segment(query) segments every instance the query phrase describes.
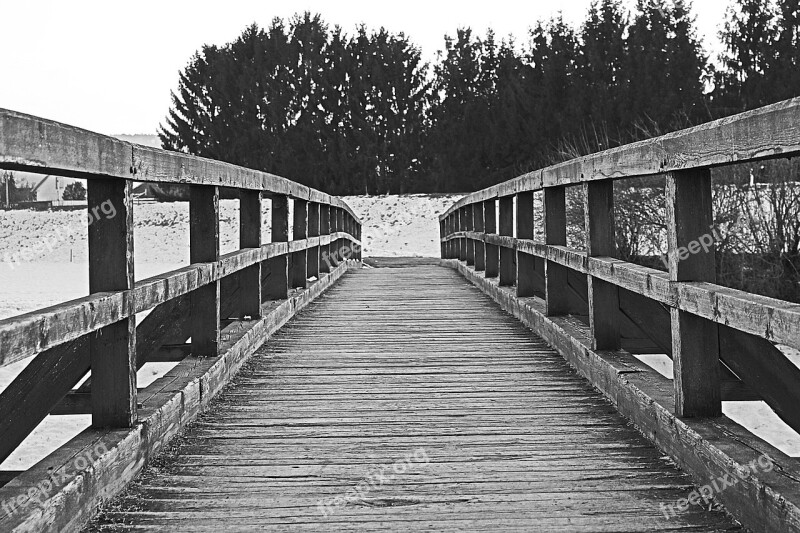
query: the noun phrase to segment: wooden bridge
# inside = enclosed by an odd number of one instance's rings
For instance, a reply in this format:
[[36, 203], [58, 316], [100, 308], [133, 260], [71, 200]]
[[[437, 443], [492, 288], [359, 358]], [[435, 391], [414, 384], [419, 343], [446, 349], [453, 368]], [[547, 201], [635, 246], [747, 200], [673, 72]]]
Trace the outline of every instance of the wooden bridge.
[[[360, 254], [361, 221], [342, 200], [273, 175], [215, 161], [135, 145], [31, 116], [0, 109], [0, 168], [88, 178], [90, 296], [0, 322], [0, 367], [32, 357], [23, 371], [0, 395], [0, 461], [8, 457], [47, 415], [92, 414], [92, 426], [24, 472], [0, 472], [0, 531], [202, 531], [305, 530], [738, 531], [800, 531], [800, 463], [721, 414], [721, 401], [765, 401], [791, 428], [800, 429], [800, 372], [779, 347], [800, 348], [800, 306], [715, 285], [713, 247], [701, 245], [712, 221], [710, 167], [800, 153], [800, 98], [691, 129], [571, 161], [468, 195], [441, 216], [442, 260], [378, 260], [365, 267]], [[190, 266], [149, 279], [134, 281], [132, 181], [186, 184], [190, 188]], [[620, 178], [666, 175], [669, 273], [615, 259], [613, 181]], [[239, 190], [240, 251], [219, 255], [219, 188]], [[586, 251], [567, 248], [566, 188], [583, 188]], [[664, 378], [633, 355], [664, 352], [673, 358], [675, 380]], [[173, 369], [147, 387], [137, 388], [136, 371], [149, 362], [175, 362]], [[544, 240], [534, 240], [534, 208], [541, 204]], [[270, 242], [262, 242], [262, 213], [269, 205]]]

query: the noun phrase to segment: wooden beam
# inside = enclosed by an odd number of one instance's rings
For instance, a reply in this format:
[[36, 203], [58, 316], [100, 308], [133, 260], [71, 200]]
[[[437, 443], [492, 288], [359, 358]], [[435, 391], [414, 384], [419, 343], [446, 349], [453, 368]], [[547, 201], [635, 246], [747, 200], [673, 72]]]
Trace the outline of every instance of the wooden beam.
[[[588, 257], [604, 256], [613, 258], [617, 256], [615, 237], [615, 217], [614, 212], [613, 181], [605, 180], [584, 183], [584, 200], [586, 247]], [[615, 350], [621, 347], [618, 286], [589, 275], [587, 279], [588, 287], [588, 303], [592, 345], [594, 350]]]
[[[475, 266], [475, 240], [467, 238], [466, 241], [466, 264], [470, 266]], [[470, 232], [474, 231], [474, 213], [473, 204], [464, 207], [466, 231]]]
[[[88, 181], [87, 199], [89, 218], [88, 236], [89, 258], [89, 293], [131, 290], [134, 285], [134, 258], [132, 182], [109, 179], [97, 179]], [[92, 334], [89, 339], [92, 379], [92, 425], [97, 428], [108, 427], [132, 427], [136, 421], [136, 332], [135, 315], [129, 313], [127, 317]], [[133, 305], [129, 302], [130, 307], [127, 311], [131, 313]]]
[[[543, 203], [545, 244], [566, 246], [566, 208], [565, 187], [552, 187], [544, 190]], [[545, 295], [547, 316], [554, 316], [567, 314], [571, 311], [567, 298], [567, 270], [562, 265], [548, 260], [545, 264]]]
[[[701, 169], [668, 173], [667, 177], [666, 200], [670, 280], [674, 282], [692, 281], [715, 282], [715, 255], [712, 237], [704, 250], [699, 243], [712, 232], [713, 221], [710, 171]], [[722, 415], [720, 386], [718, 325], [713, 322], [678, 309], [671, 307], [672, 349], [674, 363], [675, 409], [677, 417], [713, 417]]]
[[[268, 281], [262, 289], [265, 300], [282, 300], [288, 297], [289, 284], [288, 271], [288, 254], [274, 257], [264, 263], [264, 276]], [[271, 200], [271, 239], [272, 243], [289, 242], [289, 198], [285, 196], [273, 196]]]
[[[516, 282], [516, 257], [515, 250], [510, 247], [500, 247], [499, 285], [504, 286], [513, 286]], [[513, 197], [508, 196], [500, 198], [499, 203], [499, 235], [503, 236], [512, 237], [514, 229], [513, 227], [514, 213]]]
[[[219, 192], [218, 187], [193, 186], [190, 189], [190, 260], [191, 264], [214, 262], [219, 261]], [[218, 352], [220, 339], [220, 282], [216, 281], [194, 290], [191, 295], [191, 319], [190, 332], [192, 339], [192, 351], [195, 356], [201, 357], [216, 356]]]
[[[330, 272], [334, 265], [330, 253], [331, 252], [329, 246], [320, 246], [319, 273], [326, 273]], [[321, 203], [320, 208], [320, 235], [328, 235], [331, 231], [331, 225], [330, 206]]]
[[588, 181], [646, 176], [694, 168], [705, 168], [773, 158], [791, 157], [800, 153], [800, 97], [662, 136], [596, 153], [525, 174], [519, 177], [465, 196], [441, 216], [445, 216], [465, 205], [518, 192], [539, 190], [543, 187], [562, 186]]
[[[485, 260], [486, 270], [485, 277], [492, 278], [499, 276], [499, 259], [500, 250], [496, 245], [485, 243]], [[496, 201], [492, 199], [482, 202], [482, 208], [484, 211], [484, 225], [486, 234], [493, 234], [497, 233], [497, 220]]]
[[[517, 204], [517, 217], [516, 215], [517, 228], [516, 237], [519, 239], [528, 239], [532, 240], [534, 237], [534, 196], [533, 192], [524, 192], [516, 194]], [[517, 249], [517, 296], [522, 297], [535, 296], [535, 264], [534, 257]]]
[[[249, 191], [241, 190], [240, 195], [240, 249], [255, 248], [261, 249], [262, 243], [261, 229], [262, 225], [262, 195], [260, 191]], [[238, 280], [241, 291], [239, 302], [240, 312], [236, 317], [252, 319], [260, 317], [262, 300], [261, 287], [261, 273], [262, 263], [258, 262], [246, 268], [238, 273]]]
[[[301, 200], [294, 200], [293, 223], [293, 240], [304, 239], [308, 237], [308, 226], [309, 222], [308, 211], [308, 202]], [[307, 250], [292, 253], [292, 265], [291, 286], [294, 288], [306, 288], [308, 274], [307, 269]]]
[[[480, 240], [473, 241], [474, 247], [474, 251], [475, 267], [476, 271], [486, 271], [486, 259], [484, 242]], [[473, 205], [472, 211], [473, 215], [473, 227], [475, 232], [480, 233], [485, 233], [485, 228], [484, 211], [482, 202]]]
[[[320, 234], [320, 204], [315, 202], [308, 203], [308, 237], [318, 237]], [[308, 278], [319, 278], [320, 254], [320, 247], [316, 246], [309, 249], [307, 258], [308, 264]]]

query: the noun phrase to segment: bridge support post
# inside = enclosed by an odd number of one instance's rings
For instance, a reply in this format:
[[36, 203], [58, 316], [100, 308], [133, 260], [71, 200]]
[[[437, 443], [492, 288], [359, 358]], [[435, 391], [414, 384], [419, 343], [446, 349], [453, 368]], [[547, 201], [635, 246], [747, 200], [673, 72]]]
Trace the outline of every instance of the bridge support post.
[[[293, 240], [301, 240], [308, 238], [308, 202], [304, 200], [298, 200], [294, 200], [293, 225]], [[307, 280], [307, 262], [309, 250], [301, 250], [292, 254], [292, 269], [291, 284], [293, 288], [306, 288]]]
[[[566, 199], [564, 186], [544, 188], [543, 202], [545, 243], [548, 245], [565, 246], [567, 242], [566, 237]], [[545, 289], [546, 311], [547, 316], [554, 316], [568, 314], [570, 310], [567, 290], [568, 280], [568, 268], [548, 260], [545, 263]]]
[[[493, 278], [499, 276], [499, 249], [496, 245], [487, 243], [484, 248], [485, 250], [485, 266], [486, 270], [485, 275], [486, 278]], [[496, 207], [496, 201], [493, 199], [482, 202], [482, 208], [484, 212], [484, 230], [486, 234], [497, 234]]]
[[[331, 256], [331, 244], [320, 246], [319, 273], [329, 273], [335, 265], [334, 260]], [[331, 232], [331, 209], [329, 205], [325, 204], [320, 204], [320, 236], [328, 236]]]
[[[466, 238], [466, 264], [473, 267], [475, 264], [476, 243], [472, 238]], [[473, 204], [464, 207], [465, 212], [466, 222], [465, 231], [471, 232], [474, 231], [474, 211]]]
[[[190, 190], [190, 264], [219, 261], [219, 188], [214, 186], [191, 185]], [[220, 281], [215, 281], [191, 292], [191, 319], [190, 334], [192, 339], [191, 348], [193, 355], [200, 357], [217, 356], [220, 339]]]
[[[485, 215], [482, 202], [471, 205], [474, 219], [474, 231], [478, 233], [485, 233]], [[486, 271], [485, 243], [482, 241], [475, 241], [475, 249], [474, 253], [475, 259], [475, 271]]]
[[[466, 246], [467, 238], [462, 237], [458, 239], [458, 260], [466, 262], [467, 256], [467, 250]], [[463, 207], [458, 209], [457, 214], [457, 231], [462, 232], [466, 231], [466, 223], [465, 219], [466, 215], [465, 209]]]
[[[288, 295], [289, 284], [288, 271], [288, 263], [289, 253], [271, 258], [265, 262], [266, 270], [266, 283], [263, 288], [265, 299], [272, 300], [286, 299]], [[271, 198], [271, 239], [272, 243], [288, 242], [289, 226], [289, 197], [284, 195], [276, 195]]]
[[[522, 192], [517, 194], [517, 239], [524, 239], [533, 240], [534, 236], [534, 197], [533, 192]], [[535, 292], [535, 258], [532, 256], [523, 252], [517, 251], [517, 297], [527, 297], [534, 296]]]
[[[708, 168], [672, 172], [667, 175], [666, 192], [666, 203], [668, 238], [669, 279], [674, 282], [706, 282], [715, 283], [715, 256], [712, 208], [711, 177]], [[672, 349], [673, 353], [676, 417], [715, 417], [721, 415], [721, 400], [718, 326], [714, 322], [671, 307]]]
[[[132, 289], [134, 285], [133, 215], [132, 182], [127, 180], [91, 179], [88, 183], [88, 212], [90, 218], [88, 232], [89, 258], [89, 284], [91, 293]], [[136, 421], [137, 394], [136, 373], [136, 333], [135, 314], [103, 328], [89, 337], [91, 375], [92, 427], [132, 427]], [[128, 300], [130, 314], [133, 310], [133, 302]]]
[[[515, 252], [513, 248], [502, 246], [500, 250], [499, 286], [513, 286], [516, 282], [516, 275]], [[508, 196], [499, 198], [499, 230], [501, 236], [513, 237], [514, 204], [512, 196]]]
[[[261, 249], [262, 241], [261, 237], [262, 215], [262, 195], [260, 191], [240, 190], [240, 249], [253, 248]], [[261, 318], [262, 291], [261, 287], [262, 271], [262, 263], [259, 262], [241, 271], [239, 275], [240, 295], [239, 305], [241, 318], [248, 316], [252, 318]]]
[[[612, 180], [584, 182], [584, 200], [586, 247], [588, 257], [616, 257], [614, 201]], [[620, 348], [620, 323], [619, 288], [615, 285], [589, 275], [587, 275], [589, 316], [593, 350], [616, 350]]]
[[[307, 234], [309, 238], [319, 237], [320, 233], [320, 204], [315, 202], [308, 203], [308, 219]], [[320, 252], [320, 245], [308, 249], [307, 262], [307, 272], [308, 278], [319, 278]]]

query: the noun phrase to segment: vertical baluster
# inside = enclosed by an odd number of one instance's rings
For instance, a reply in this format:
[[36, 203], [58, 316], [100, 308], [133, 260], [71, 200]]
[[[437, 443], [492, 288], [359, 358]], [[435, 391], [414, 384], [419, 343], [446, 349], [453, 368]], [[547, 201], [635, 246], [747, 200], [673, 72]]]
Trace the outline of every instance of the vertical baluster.
[[[499, 282], [500, 286], [513, 286], [516, 282], [516, 266], [514, 249], [506, 246], [500, 246], [500, 261]], [[499, 230], [501, 236], [513, 237], [514, 215], [514, 207], [513, 197], [509, 196], [499, 198]]]
[[[310, 202], [308, 208], [308, 238], [319, 237], [320, 231], [320, 204], [315, 202]], [[319, 278], [320, 255], [321, 251], [320, 246], [315, 246], [308, 250], [309, 253], [307, 257], [308, 277]]]
[[[715, 282], [715, 250], [713, 244], [711, 178], [709, 169], [696, 169], [669, 173], [667, 177], [666, 200], [670, 280], [676, 282]], [[674, 369], [675, 401], [676, 415], [680, 417], [712, 417], [721, 415], [721, 404], [718, 326], [714, 322], [671, 307], [672, 346]]]
[[[271, 258], [265, 262], [265, 271], [266, 282], [263, 288], [264, 298], [270, 300], [287, 299], [289, 289], [288, 266], [288, 254]], [[289, 197], [285, 195], [274, 195], [271, 200], [271, 241], [275, 243], [282, 242], [288, 242], [289, 234]]]
[[[545, 188], [543, 198], [544, 222], [545, 244], [566, 246], [566, 207], [565, 186]], [[568, 268], [548, 260], [545, 264], [545, 280], [546, 312], [548, 316], [564, 315], [570, 312], [568, 296]]]
[[[321, 236], [328, 236], [331, 231], [331, 227], [330, 206], [326, 204], [320, 204], [320, 232]], [[319, 273], [329, 273], [333, 266], [333, 259], [330, 255], [331, 251], [331, 245], [325, 245], [320, 247], [321, 251], [320, 255], [319, 268]]]
[[[293, 240], [302, 240], [307, 238], [308, 234], [308, 202], [304, 200], [296, 200], [294, 202], [293, 225]], [[307, 260], [308, 250], [301, 250], [292, 254], [292, 282], [291, 284], [293, 288], [306, 288], [307, 278]]]
[[[219, 260], [219, 188], [212, 186], [190, 185], [190, 260], [191, 264], [215, 262]], [[192, 340], [191, 346], [192, 354], [199, 357], [217, 356], [220, 342], [220, 281], [215, 281], [197, 289], [191, 293], [191, 323], [190, 332]]]
[[[522, 239], [533, 240], [534, 234], [534, 197], [533, 192], [522, 192], [517, 194], [517, 238]], [[517, 254], [517, 295], [520, 297], [526, 297], [533, 296], [535, 291], [535, 263], [534, 256], [518, 251]]]
[[[467, 265], [471, 266], [475, 265], [475, 242], [471, 237], [466, 240], [466, 261]], [[464, 207], [466, 227], [465, 231], [471, 232], [474, 231], [474, 226], [473, 203]]]
[[[486, 244], [485, 249], [485, 256], [486, 278], [493, 278], [499, 276], [499, 249], [496, 245]], [[491, 199], [483, 202], [484, 218], [484, 230], [486, 234], [497, 234], [496, 199]]]
[[[88, 230], [89, 260], [89, 285], [91, 293], [133, 289], [134, 283], [133, 217], [132, 182], [127, 180], [105, 179], [93, 179], [88, 181], [87, 203], [90, 220]], [[93, 427], [132, 427], [136, 420], [136, 328], [132, 300], [126, 299], [130, 316], [120, 321], [105, 327], [90, 336], [92, 420]]]
[[[262, 242], [261, 236], [262, 216], [262, 191], [241, 190], [240, 195], [240, 249], [254, 248], [260, 249]], [[262, 293], [261, 289], [262, 263], [258, 263], [246, 268], [239, 273], [240, 296], [241, 316], [246, 317], [257, 318], [261, 316]]]
[[[584, 200], [586, 247], [588, 257], [616, 257], [614, 201], [612, 180], [584, 182]], [[620, 348], [619, 290], [615, 285], [589, 275], [587, 277], [590, 327], [593, 348], [597, 350], [615, 350]]]
[[[462, 237], [458, 239], [459, 256], [458, 257], [460, 261], [466, 262], [467, 258], [467, 240]], [[458, 232], [462, 232], [466, 231], [466, 214], [463, 207], [458, 209], [458, 217], [457, 221], [458, 225]]]
[[[473, 223], [474, 231], [478, 233], [485, 233], [485, 227], [483, 202], [479, 202], [472, 205]], [[475, 271], [486, 271], [486, 266], [485, 245], [483, 241], [475, 241]]]

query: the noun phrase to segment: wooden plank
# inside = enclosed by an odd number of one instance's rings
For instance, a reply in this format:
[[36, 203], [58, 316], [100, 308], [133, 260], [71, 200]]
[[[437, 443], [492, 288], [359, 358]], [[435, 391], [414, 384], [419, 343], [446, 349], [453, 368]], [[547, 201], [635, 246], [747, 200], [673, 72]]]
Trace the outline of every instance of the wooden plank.
[[[284, 254], [272, 258], [264, 262], [262, 269], [266, 282], [262, 289], [263, 299], [268, 300], [281, 300], [287, 298], [289, 288], [288, 265], [288, 256]], [[289, 198], [285, 196], [272, 196], [271, 201], [271, 239], [272, 243], [289, 242]]]
[[[516, 254], [513, 248], [505, 246], [501, 246], [499, 250], [499, 282], [501, 286], [513, 286], [516, 282]], [[513, 197], [501, 197], [499, 200], [499, 235], [507, 237], [513, 237], [514, 225], [514, 212]]]
[[[486, 271], [486, 254], [484, 240], [475, 240], [474, 242], [475, 267], [477, 271]], [[473, 227], [475, 232], [481, 234], [485, 232], [485, 215], [482, 202], [473, 206]]]
[[[667, 174], [666, 204], [668, 236], [669, 275], [671, 281], [688, 281], [715, 282], [715, 259], [712, 236], [710, 240], [710, 248], [701, 248], [699, 243], [712, 229], [713, 220], [710, 170], [690, 170]], [[720, 391], [718, 326], [713, 322], [672, 307], [671, 314], [676, 417], [706, 417], [720, 416], [722, 412]]]
[[[301, 200], [294, 200], [293, 225], [293, 240], [304, 239], [308, 237], [308, 226], [309, 222], [308, 211], [308, 202]], [[305, 288], [307, 284], [307, 279], [308, 275], [307, 268], [307, 250], [292, 253], [292, 263], [291, 288]]]
[[[496, 245], [485, 243], [485, 259], [486, 271], [485, 276], [489, 278], [499, 277], [500, 250]], [[485, 234], [493, 234], [497, 233], [497, 219], [496, 202], [493, 198], [492, 200], [483, 201]]]
[[[517, 224], [516, 239], [528, 239], [532, 240], [534, 236], [534, 198], [532, 192], [524, 192], [516, 194], [517, 204], [517, 213], [516, 220]], [[521, 297], [535, 296], [535, 264], [534, 257], [527, 254], [517, 249], [517, 295]]]
[[[88, 181], [87, 202], [90, 219], [88, 227], [89, 265], [89, 293], [131, 290], [134, 284], [133, 211], [132, 182], [107, 179]], [[101, 329], [90, 336], [89, 343], [92, 377], [91, 391], [92, 401], [92, 426], [97, 427], [132, 427], [136, 420], [136, 328], [135, 315], [131, 314], [133, 303], [128, 301], [127, 318]]]
[[[472, 204], [464, 207], [465, 222], [465, 231], [472, 232], [476, 229], [474, 224], [475, 218], [473, 206]], [[475, 246], [475, 241], [472, 239], [466, 239], [466, 261], [467, 265], [474, 266], [475, 264], [475, 255], [476, 251]]]
[[[543, 201], [543, 209], [544, 213], [543, 220], [546, 245], [553, 245], [566, 246], [566, 206], [565, 187], [553, 187], [544, 190]], [[567, 269], [553, 261], [547, 260], [545, 264], [545, 296], [547, 315], [554, 316], [567, 314], [571, 311], [567, 298]]]
[[[330, 207], [324, 204], [320, 206], [319, 216], [320, 218], [320, 235], [328, 235], [331, 231], [331, 224]], [[329, 246], [321, 246], [320, 248], [319, 273], [329, 273], [333, 265], [333, 260], [330, 255], [330, 250]]]
[[768, 106], [651, 139], [626, 145], [575, 159], [533, 172], [466, 196], [457, 202], [441, 216], [445, 216], [464, 205], [517, 192], [539, 190], [543, 187], [561, 186], [589, 181], [655, 175], [688, 169], [712, 167], [773, 158], [788, 157], [800, 153], [800, 98], [794, 98]]
[[[321, 207], [319, 203], [312, 202], [308, 204], [308, 237], [312, 238], [320, 236], [320, 211]], [[308, 249], [307, 264], [308, 262], [308, 278], [316, 278], [319, 276], [320, 254], [320, 247], [316, 246]]]
[[[192, 186], [190, 188], [190, 263], [215, 262], [219, 260], [219, 192], [218, 187]], [[217, 356], [220, 339], [220, 281], [214, 281], [197, 289], [191, 293], [191, 310], [190, 333], [192, 340], [192, 351], [195, 356], [202, 357]]]
[[[584, 201], [586, 244], [587, 255], [591, 257], [602, 256], [613, 258], [617, 256], [616, 247], [613, 184], [611, 180], [584, 183]], [[593, 350], [615, 350], [621, 347], [618, 286], [606, 281], [588, 275], [588, 306]]]
[[[240, 194], [240, 241], [239, 245], [240, 249], [255, 248], [260, 249], [263, 243], [261, 235], [262, 221], [262, 196], [260, 191], [243, 191]], [[261, 290], [261, 262], [257, 262], [238, 273], [238, 281], [241, 291], [237, 301], [240, 312], [235, 314], [239, 318], [251, 317], [251, 319], [260, 317], [262, 297]]]

